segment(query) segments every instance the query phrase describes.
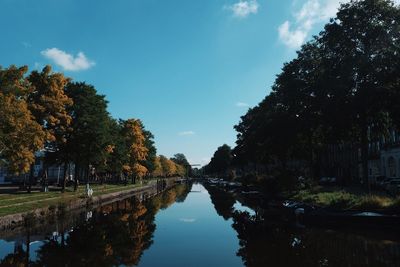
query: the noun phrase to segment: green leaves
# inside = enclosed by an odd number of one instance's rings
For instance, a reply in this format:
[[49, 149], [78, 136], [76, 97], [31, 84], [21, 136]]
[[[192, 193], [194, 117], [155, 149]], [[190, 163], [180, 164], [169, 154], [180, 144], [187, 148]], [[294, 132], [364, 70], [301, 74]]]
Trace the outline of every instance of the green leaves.
[[[236, 162], [241, 163], [249, 162], [280, 163], [284, 168], [286, 161], [292, 159], [309, 161], [312, 166], [316, 151], [326, 144], [345, 144], [358, 145], [362, 142], [364, 148], [366, 142], [376, 140], [390, 128], [400, 126], [398, 117], [400, 97], [399, 83], [400, 63], [400, 9], [387, 0], [366, 0], [364, 1], [352, 1], [342, 6], [335, 19], [331, 20], [320, 34], [301, 48], [295, 59], [285, 65], [276, 80], [271, 93], [258, 105], [247, 112], [235, 128], [238, 133], [234, 153]], [[368, 139], [366, 129], [369, 129]], [[369, 153], [364, 149], [363, 154]]]

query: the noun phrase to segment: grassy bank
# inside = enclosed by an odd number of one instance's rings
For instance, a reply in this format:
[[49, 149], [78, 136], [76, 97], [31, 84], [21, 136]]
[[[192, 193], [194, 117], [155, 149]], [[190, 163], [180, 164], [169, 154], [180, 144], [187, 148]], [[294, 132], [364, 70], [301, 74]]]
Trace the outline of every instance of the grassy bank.
[[[63, 194], [59, 191], [47, 192], [34, 192], [29, 194], [25, 193], [5, 194], [0, 195], [0, 216], [2, 216], [24, 212], [35, 210], [33, 209], [48, 207], [61, 205], [80, 198], [85, 198], [85, 185], [81, 185], [75, 193], [70, 187]], [[129, 184], [127, 185], [90, 185], [94, 192], [93, 195], [98, 196], [111, 193], [124, 191], [133, 189], [142, 185], [136, 184], [135, 185]]]
[[324, 207], [343, 210], [362, 210], [377, 211], [400, 212], [400, 197], [394, 198], [389, 196], [382, 192], [374, 192], [369, 194], [362, 190], [355, 188], [350, 188], [346, 189], [334, 187], [325, 187], [317, 186], [311, 189], [301, 190], [291, 197], [294, 200], [299, 201]]

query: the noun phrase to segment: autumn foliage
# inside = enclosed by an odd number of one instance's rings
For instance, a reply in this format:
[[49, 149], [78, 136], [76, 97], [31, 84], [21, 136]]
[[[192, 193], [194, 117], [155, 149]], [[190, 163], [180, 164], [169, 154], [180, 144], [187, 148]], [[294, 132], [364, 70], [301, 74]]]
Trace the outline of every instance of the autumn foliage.
[[134, 118], [123, 120], [117, 120], [111, 117], [107, 109], [108, 103], [104, 95], [99, 95], [96, 89], [91, 85], [80, 82], [74, 82], [63, 74], [52, 71], [50, 66], [46, 66], [42, 71], [33, 71], [29, 74], [26, 66], [21, 67], [12, 66], [4, 69], [0, 67], [0, 167], [6, 167], [10, 173], [18, 175], [29, 173], [35, 161], [35, 154], [40, 151], [44, 152], [44, 167], [54, 165], [63, 166], [64, 172], [63, 176], [65, 182], [67, 166], [73, 165], [76, 178], [87, 182], [101, 175], [112, 180], [127, 180], [129, 176], [134, 183], [138, 179], [154, 176], [159, 177], [184, 176], [186, 172], [185, 167], [163, 156], [157, 156], [152, 133], [145, 128], [141, 120]]

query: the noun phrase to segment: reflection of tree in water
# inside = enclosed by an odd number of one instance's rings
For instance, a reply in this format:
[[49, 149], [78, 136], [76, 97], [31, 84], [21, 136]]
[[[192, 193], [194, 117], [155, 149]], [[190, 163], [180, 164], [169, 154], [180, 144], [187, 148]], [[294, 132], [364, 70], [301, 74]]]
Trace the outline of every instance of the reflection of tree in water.
[[236, 201], [233, 195], [229, 193], [215, 187], [207, 185], [204, 185], [208, 192], [209, 192], [211, 200], [218, 214], [218, 215], [222, 216], [225, 220], [228, 220], [232, 215], [234, 209], [233, 207]]
[[395, 241], [382, 241], [382, 238], [374, 239], [363, 236], [350, 233], [312, 229], [297, 231], [291, 227], [283, 225], [281, 222], [273, 223], [261, 217], [252, 216], [246, 212], [236, 212], [233, 215], [233, 228], [237, 231], [239, 240], [240, 248], [237, 253], [242, 259], [246, 266], [252, 267], [255, 266], [398, 266], [400, 259], [400, 243]]
[[[129, 266], [138, 265], [143, 252], [151, 246], [154, 232], [156, 227], [154, 222], [157, 211], [162, 207], [167, 207], [172, 204], [175, 200], [188, 192], [186, 188], [178, 186], [155, 197], [142, 202], [135, 198], [117, 202], [101, 207], [94, 211], [90, 219], [81, 221], [68, 232], [63, 232], [46, 240], [37, 252], [37, 260], [30, 263], [30, 266], [108, 266], [125, 265]], [[22, 248], [6, 256], [1, 262], [0, 266], [26, 266], [27, 254]]]
[[175, 187], [176, 192], [177, 190], [177, 195], [176, 202], [180, 202], [180, 203], [185, 201], [188, 195], [192, 188], [192, 184], [193, 185], [191, 182], [185, 185], [182, 184]]
[[175, 186], [174, 188], [160, 195], [158, 195], [150, 199], [150, 204], [149, 202], [148, 208], [153, 211], [152, 212], [156, 213], [161, 209], [165, 209], [172, 205], [175, 202], [180, 202], [185, 200], [192, 187], [192, 186], [191, 182], [190, 184], [183, 184]]

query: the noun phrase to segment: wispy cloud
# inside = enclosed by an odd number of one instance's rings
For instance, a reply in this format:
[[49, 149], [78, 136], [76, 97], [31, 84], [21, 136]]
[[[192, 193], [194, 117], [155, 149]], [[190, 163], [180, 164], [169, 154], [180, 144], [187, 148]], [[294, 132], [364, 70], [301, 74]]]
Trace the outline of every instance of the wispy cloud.
[[196, 219], [192, 218], [180, 218], [179, 220], [185, 223], [192, 223], [196, 221]]
[[[287, 20], [281, 24], [278, 28], [279, 39], [287, 46], [290, 48], [299, 48], [310, 36], [311, 31], [316, 24], [328, 22], [329, 19], [335, 16], [341, 3], [346, 3], [351, 1], [349, 0], [307, 0], [300, 7], [293, 5], [294, 10], [292, 21]], [[396, 5], [400, 5], [400, 0], [392, 0]]]
[[188, 131], [183, 131], [178, 133], [178, 135], [182, 136], [186, 136], [193, 135], [195, 134], [195, 132], [190, 130]]
[[21, 45], [25, 47], [26, 48], [30, 48], [32, 45], [28, 42], [25, 41], [21, 42]]
[[236, 105], [238, 107], [249, 107], [249, 104], [247, 103], [241, 102], [237, 102]]
[[258, 0], [240, 0], [240, 1], [231, 5], [225, 6], [225, 9], [232, 11], [234, 17], [241, 18], [245, 18], [249, 16], [251, 14], [256, 14], [258, 11], [259, 5], [257, 1]]
[[69, 71], [76, 71], [85, 70], [90, 68], [95, 65], [95, 62], [88, 59], [83, 52], [79, 52], [76, 57], [73, 55], [67, 53], [57, 48], [50, 48], [43, 51], [41, 51], [41, 54], [52, 61], [57, 65], [63, 68], [64, 70]]
[[340, 6], [340, 3], [349, 2], [349, 0], [308, 0], [299, 8], [294, 6], [293, 18], [292, 23], [288, 20], [281, 24], [278, 29], [279, 39], [287, 46], [291, 48], [298, 48], [305, 43], [306, 39], [310, 36], [310, 32], [316, 24], [326, 22], [328, 22], [328, 19], [335, 16]]

